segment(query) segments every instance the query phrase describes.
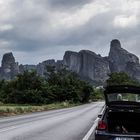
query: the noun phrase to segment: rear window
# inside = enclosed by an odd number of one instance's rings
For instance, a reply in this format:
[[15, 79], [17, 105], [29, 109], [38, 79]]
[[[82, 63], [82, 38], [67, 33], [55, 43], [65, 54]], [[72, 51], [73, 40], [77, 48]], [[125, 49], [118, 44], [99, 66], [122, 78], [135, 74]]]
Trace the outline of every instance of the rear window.
[[109, 102], [116, 101], [123, 101], [136, 102], [140, 102], [140, 95], [137, 93], [110, 93], [112, 94], [108, 94], [107, 97]]

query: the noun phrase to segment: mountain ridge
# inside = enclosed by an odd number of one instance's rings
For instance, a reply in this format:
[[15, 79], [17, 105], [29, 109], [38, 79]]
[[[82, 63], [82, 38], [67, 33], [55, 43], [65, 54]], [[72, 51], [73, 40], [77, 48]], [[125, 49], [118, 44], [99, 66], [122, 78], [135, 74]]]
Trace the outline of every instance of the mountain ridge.
[[0, 68], [0, 79], [2, 79], [9, 80], [14, 78], [18, 74], [22, 73], [26, 70], [36, 70], [39, 75], [44, 76], [44, 72], [46, 71], [46, 66], [52, 66], [56, 67], [56, 70], [59, 70], [65, 67], [69, 70], [76, 72], [82, 79], [85, 79], [91, 82], [96, 83], [96, 85], [100, 85], [104, 84], [108, 77], [108, 74], [114, 72], [125, 72], [130, 76], [140, 81], [140, 69], [139, 58], [135, 55], [122, 48], [120, 41], [116, 39], [115, 39], [111, 41], [110, 46], [110, 51], [108, 56], [104, 57], [89, 50], [82, 50], [78, 52], [70, 51], [66, 51], [63, 57], [63, 60], [58, 60], [56, 61], [53, 59], [46, 60], [36, 65], [20, 65], [16, 62], [12, 52], [8, 53], [7, 53], [3, 55], [2, 64]]

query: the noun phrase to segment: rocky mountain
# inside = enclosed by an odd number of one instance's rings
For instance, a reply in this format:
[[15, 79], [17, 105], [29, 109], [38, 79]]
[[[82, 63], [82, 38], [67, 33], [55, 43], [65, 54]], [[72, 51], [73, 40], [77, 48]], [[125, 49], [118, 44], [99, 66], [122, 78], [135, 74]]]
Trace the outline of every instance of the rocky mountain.
[[58, 70], [62, 68], [63, 66], [63, 61], [61, 60], [59, 60], [55, 62], [55, 60], [54, 59], [50, 59], [50, 60], [43, 61], [43, 62], [38, 64], [36, 68], [37, 73], [42, 76], [44, 76], [44, 74], [46, 71], [47, 66], [52, 66], [56, 68]]
[[88, 50], [83, 50], [77, 53], [78, 52], [75, 52], [67, 51], [64, 56], [63, 60], [64, 64], [65, 65], [69, 68], [68, 69], [73, 71], [79, 74], [82, 78], [87, 80], [92, 81], [95, 83], [104, 83], [107, 78], [107, 74], [110, 73], [109, 64], [109, 62], [105, 59], [99, 55], [95, 54], [95, 53]]
[[110, 68], [111, 72], [116, 72], [125, 71], [128, 64], [128, 63], [132, 63], [139, 64], [139, 60], [138, 57], [133, 54], [130, 53], [122, 48], [120, 42], [117, 40], [113, 40], [112, 42], [111, 40], [111, 45], [109, 54], [109, 58], [108, 56], [109, 60]]
[[109, 55], [108, 60], [109, 60], [110, 70], [112, 72], [119, 72], [123, 71], [127, 73], [130, 76], [134, 78], [139, 80], [140, 82], [140, 69], [139, 58], [135, 55], [122, 48], [121, 45], [120, 41], [115, 39], [116, 40], [112, 40], [111, 43]]
[[0, 79], [4, 79], [9, 80], [14, 78], [17, 74], [22, 73], [26, 70], [36, 70], [39, 75], [43, 76], [46, 71], [46, 67], [49, 66], [54, 66], [57, 70], [61, 69], [65, 67], [69, 70], [73, 71], [79, 74], [82, 79], [87, 80], [98, 85], [99, 85], [103, 84], [108, 77], [108, 74], [114, 72], [120, 72], [124, 71], [125, 72], [130, 76], [140, 81], [140, 69], [139, 58], [135, 55], [122, 48], [119, 40], [116, 39], [111, 41], [110, 48], [109, 56], [105, 57], [103, 57], [100, 55], [88, 50], [81, 50], [80, 52], [66, 51], [62, 60], [55, 61], [54, 59], [47, 60], [40, 63], [36, 65], [18, 65], [12, 53], [10, 53], [4, 54], [2, 61], [2, 64], [0, 68]]
[[3, 55], [2, 64], [0, 68], [0, 79], [2, 79], [9, 80], [14, 78], [19, 72], [19, 67], [17, 62], [15, 62], [15, 59], [12, 53], [10, 52], [11, 53], [7, 53]]

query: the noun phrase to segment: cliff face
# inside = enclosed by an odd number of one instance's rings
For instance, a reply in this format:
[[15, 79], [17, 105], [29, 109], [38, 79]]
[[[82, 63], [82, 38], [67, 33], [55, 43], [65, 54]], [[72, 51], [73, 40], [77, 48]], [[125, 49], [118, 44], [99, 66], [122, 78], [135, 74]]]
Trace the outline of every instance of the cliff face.
[[47, 68], [47, 66], [55, 66], [55, 60], [53, 58], [52, 60], [48, 60], [44, 61], [41, 63], [40, 62], [37, 66], [37, 70], [36, 68], [38, 74], [42, 76], [44, 76], [44, 74]]
[[3, 79], [8, 80], [12, 79], [19, 73], [19, 69], [18, 64], [19, 63], [15, 62], [15, 59], [12, 53], [10, 52], [11, 53], [7, 53], [3, 55], [2, 61], [2, 65], [0, 69], [0, 79]]
[[64, 63], [68, 68], [68, 69], [73, 71], [79, 74], [82, 78], [91, 80], [95, 82], [96, 83], [104, 83], [107, 78], [107, 74], [110, 73], [109, 67], [109, 63], [104, 58], [99, 55], [98, 55], [93, 52], [87, 50], [83, 50], [78, 53], [69, 51], [66, 52], [63, 59]]
[[140, 80], [140, 64], [139, 64], [132, 62], [128, 62], [126, 66], [125, 71], [128, 75], [138, 80], [139, 82]]
[[139, 64], [139, 60], [138, 57], [122, 48], [120, 43], [119, 40], [112, 40], [111, 43], [109, 55], [109, 60], [110, 68], [111, 72], [115, 72], [126, 71], [126, 69], [127, 65], [131, 63], [138, 64]]
[[37, 65], [18, 65], [12, 53], [10, 53], [4, 54], [2, 61], [2, 65], [0, 68], [0, 79], [4, 79], [9, 80], [14, 78], [17, 74], [22, 73], [26, 70], [36, 70], [39, 75], [43, 76], [46, 71], [46, 67], [49, 66], [53, 66], [58, 70], [59, 70], [65, 67], [69, 70], [73, 71], [80, 75], [81, 78], [89, 81], [93, 83], [96, 83], [96, 85], [100, 85], [103, 84], [108, 77], [107, 75], [110, 73], [115, 72], [125, 72], [130, 76], [140, 81], [140, 69], [139, 58], [135, 55], [122, 48], [121, 45], [120, 41], [115, 39], [111, 41], [110, 48], [109, 56], [105, 57], [101, 57], [101, 55], [97, 55], [97, 54], [91, 51], [87, 50], [82, 50], [79, 52], [66, 51], [64, 56], [62, 60], [55, 61], [54, 59], [48, 60], [42, 62]]
[[139, 58], [135, 55], [131, 53], [130, 53], [121, 47], [121, 45], [119, 41], [120, 40], [113, 40], [112, 39], [111, 44], [108, 60], [109, 60], [110, 70], [112, 72], [121, 72], [121, 71], [125, 72], [130, 76], [136, 79], [140, 80], [140, 69]]
[[78, 53], [69, 51], [65, 53], [64, 58], [64, 65], [66, 65], [70, 70], [74, 71], [80, 75], [82, 77], [88, 78], [96, 83], [101, 84], [103, 84], [108, 77], [107, 74], [114, 72], [125, 72], [130, 76], [140, 81], [140, 69], [139, 58], [135, 55], [122, 48], [119, 40], [116, 39], [111, 41], [110, 48], [109, 56], [107, 57], [101, 57], [101, 56], [96, 54], [93, 52], [87, 50], [83, 50]]
[[20, 65], [19, 68], [19, 72], [22, 73], [27, 70], [28, 71], [34, 70], [38, 73], [37, 74], [43, 77], [47, 70], [47, 66], [52, 66], [56, 68], [56, 70], [62, 69], [63, 67], [63, 61], [61, 60], [59, 60], [55, 62], [55, 60], [53, 59], [49, 59], [51, 60], [47, 60], [40, 63], [36, 65]]
[[70, 51], [66, 51], [64, 56], [63, 59], [63, 63], [68, 69], [73, 71], [77, 73], [80, 73], [81, 66], [82, 62], [82, 60], [79, 53]]

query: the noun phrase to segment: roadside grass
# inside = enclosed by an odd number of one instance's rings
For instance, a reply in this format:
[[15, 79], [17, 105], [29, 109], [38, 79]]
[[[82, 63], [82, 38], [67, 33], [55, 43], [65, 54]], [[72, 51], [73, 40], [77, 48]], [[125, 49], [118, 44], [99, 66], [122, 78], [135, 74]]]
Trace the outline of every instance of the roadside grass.
[[60, 109], [64, 108], [73, 107], [78, 105], [80, 104], [71, 103], [67, 102], [63, 102], [61, 103], [56, 103], [44, 105], [26, 105], [10, 104], [0, 104], [0, 117], [5, 117], [23, 114], [37, 112], [52, 110], [56, 109]]

